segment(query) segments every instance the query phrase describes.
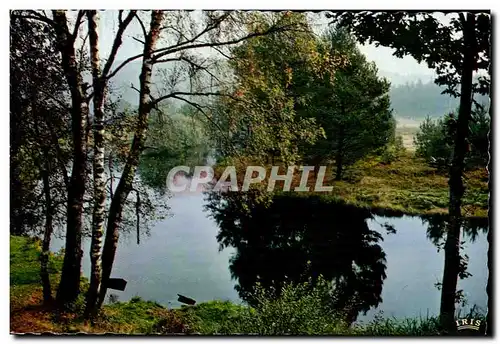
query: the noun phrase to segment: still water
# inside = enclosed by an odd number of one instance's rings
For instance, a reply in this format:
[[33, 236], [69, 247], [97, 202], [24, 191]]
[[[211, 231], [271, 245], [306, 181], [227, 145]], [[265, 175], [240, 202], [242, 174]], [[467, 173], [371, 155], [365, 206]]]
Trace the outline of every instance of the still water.
[[[199, 302], [217, 299], [242, 302], [235, 288], [237, 281], [231, 279], [229, 260], [236, 250], [231, 247], [220, 250], [216, 237], [219, 230], [217, 223], [204, 211], [205, 200], [203, 194], [177, 194], [169, 200], [172, 216], [152, 228], [150, 236], [142, 238], [138, 246], [134, 235], [121, 237], [113, 270], [113, 277], [123, 278], [129, 282], [125, 291], [109, 291], [123, 301], [139, 295], [144, 299], [153, 300], [171, 307], [178, 307], [177, 294], [182, 294], [192, 298]], [[402, 318], [438, 314], [440, 293], [434, 284], [442, 278], [444, 255], [429, 238], [427, 234], [427, 225], [418, 217], [407, 216], [396, 218], [375, 216], [367, 221], [369, 229], [380, 233], [383, 239], [379, 243], [385, 254], [386, 275], [381, 294], [382, 301], [376, 309], [371, 309], [365, 317], [360, 314], [358, 320], [368, 320], [381, 310], [385, 316]], [[475, 305], [484, 311], [487, 303], [487, 296], [485, 291], [488, 274], [487, 267], [487, 247], [486, 235], [481, 231], [472, 242], [467, 235], [462, 239], [466, 241], [464, 252], [469, 256], [468, 271], [472, 276], [459, 282], [459, 289], [463, 289], [469, 306]], [[84, 244], [83, 273], [89, 277], [90, 259], [88, 253], [90, 240], [86, 240]], [[388, 233], [381, 224], [389, 222], [396, 230], [395, 234]], [[52, 246], [55, 251], [62, 247], [62, 240], [54, 238]]]

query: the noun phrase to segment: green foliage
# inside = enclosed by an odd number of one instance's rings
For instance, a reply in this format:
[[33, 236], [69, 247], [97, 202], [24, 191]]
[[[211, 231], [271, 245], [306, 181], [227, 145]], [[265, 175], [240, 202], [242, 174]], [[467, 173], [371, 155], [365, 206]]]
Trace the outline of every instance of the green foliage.
[[[60, 164], [69, 164], [70, 138], [66, 81], [60, 65], [60, 56], [54, 41], [46, 38], [54, 33], [41, 22], [22, 18], [20, 14], [27, 14], [22, 10], [11, 11], [10, 22], [10, 168], [11, 173], [10, 186], [10, 234], [22, 235], [27, 234], [38, 234], [38, 230], [42, 227], [47, 208], [51, 209], [54, 216], [54, 223], [60, 220], [66, 210], [64, 203], [66, 196], [59, 186], [63, 183]], [[49, 188], [51, 189], [52, 204], [46, 204], [45, 198], [41, 196], [42, 191], [41, 182], [43, 173], [48, 173]]]
[[246, 321], [245, 315], [252, 312], [247, 306], [235, 304], [229, 301], [223, 301], [216, 300], [205, 302], [192, 306], [182, 306], [182, 308], [178, 310], [179, 315], [188, 323], [190, 328], [194, 331], [203, 334], [220, 334], [241, 333], [239, 327], [243, 323]]
[[395, 161], [405, 154], [406, 150], [406, 149], [403, 144], [403, 140], [402, 136], [398, 135], [399, 136], [395, 136], [394, 140], [384, 147], [384, 148], [381, 155], [381, 162], [384, 164], [389, 164]]
[[[414, 141], [416, 148], [416, 155], [425, 159], [429, 163], [437, 164], [438, 167], [443, 168], [447, 167], [451, 160], [453, 151], [452, 138], [448, 134], [447, 120], [442, 119], [433, 120], [428, 116], [420, 126], [420, 130], [416, 134]], [[450, 115], [448, 115], [447, 119], [451, 119]]]
[[470, 167], [478, 166], [483, 167], [487, 166], [489, 159], [489, 152], [488, 148], [490, 144], [488, 134], [491, 129], [490, 118], [487, 111], [488, 107], [484, 103], [482, 107], [476, 107], [475, 111], [472, 112], [472, 119], [469, 127], [470, 131], [469, 135], [470, 149], [468, 156], [466, 156], [466, 164]]
[[325, 131], [325, 136], [307, 149], [307, 156], [312, 163], [316, 165], [331, 159], [335, 160], [337, 167], [336, 175], [338, 180], [342, 177], [344, 166], [348, 166], [365, 156], [387, 145], [394, 134], [395, 123], [390, 110], [390, 103], [388, 94], [390, 83], [386, 80], [379, 77], [377, 69], [374, 63], [369, 63], [357, 47], [354, 38], [344, 30], [332, 29], [323, 36], [324, 47], [330, 56], [346, 59], [346, 63], [333, 70], [330, 78], [325, 78], [317, 89], [314, 98], [315, 109], [314, 116]]
[[347, 327], [340, 318], [336, 318], [336, 313], [328, 306], [326, 301], [330, 296], [330, 285], [322, 279], [312, 290], [307, 282], [298, 284], [291, 283], [284, 285], [279, 297], [269, 294], [268, 290], [256, 285], [254, 292], [254, 299], [258, 301], [254, 307], [237, 305], [227, 302], [213, 301], [194, 306], [181, 309], [183, 316], [190, 321], [195, 331], [204, 334], [247, 334], [270, 335], [282, 335], [286, 334], [295, 335], [301, 334], [305, 335], [338, 334], [346, 331]]
[[309, 282], [296, 284], [290, 283], [283, 286], [278, 298], [274, 297], [277, 294], [257, 285], [255, 289], [253, 299], [257, 300], [253, 312], [247, 312], [245, 321], [241, 324], [241, 333], [253, 333], [263, 335], [278, 335], [287, 334], [296, 335], [301, 334], [306, 335], [339, 334], [347, 329], [347, 325], [331, 306], [331, 284], [320, 277], [312, 289]]
[[[236, 150], [238, 155], [251, 156], [258, 160], [275, 159], [291, 163], [298, 160], [300, 156], [299, 147], [307, 143], [312, 143], [325, 133], [314, 119], [312, 101], [315, 90], [315, 82], [328, 70], [333, 68], [338, 62], [326, 54], [320, 53], [317, 40], [304, 15], [297, 13], [288, 13], [286, 19], [290, 29], [251, 39], [234, 49], [230, 66], [235, 76], [236, 82], [235, 88], [230, 90], [232, 97], [221, 99], [214, 114], [214, 121], [222, 130], [214, 130], [215, 135], [224, 135], [217, 140], [223, 155], [234, 155]], [[256, 24], [251, 30], [262, 30], [272, 25], [265, 17], [256, 14]], [[278, 18], [284, 14], [275, 14]]]
[[377, 336], [437, 336], [441, 335], [439, 320], [437, 317], [397, 319], [395, 318], [383, 318], [382, 314], [377, 314], [374, 319], [365, 325], [357, 325], [352, 330], [352, 335]]
[[236, 305], [230, 302], [212, 301], [189, 307], [183, 307], [179, 312], [182, 318], [187, 321], [195, 332], [208, 335], [215, 334], [245, 334], [268, 335], [321, 335], [354, 336], [429, 336], [440, 335], [438, 317], [395, 319], [397, 318], [383, 318], [382, 313], [376, 314], [375, 319], [365, 324], [359, 323], [350, 327], [342, 320], [342, 316], [328, 307], [323, 301], [330, 296], [328, 283], [324, 281], [311, 290], [307, 283], [301, 284], [288, 284], [284, 286], [280, 297], [276, 298], [269, 295], [266, 290], [256, 286], [254, 292], [256, 297], [259, 301], [257, 306], [253, 308], [248, 306]]
[[[441, 119], [433, 120], [429, 117], [420, 125], [420, 129], [415, 136], [414, 141], [416, 148], [416, 155], [423, 158], [428, 162], [441, 168], [447, 168], [451, 162], [453, 151], [453, 141], [455, 133], [456, 117], [453, 112]], [[481, 167], [486, 167], [488, 160], [488, 132], [490, 128], [490, 121], [485, 108], [478, 107], [472, 113], [472, 117], [469, 127], [469, 150], [465, 158], [466, 166], [470, 168]]]

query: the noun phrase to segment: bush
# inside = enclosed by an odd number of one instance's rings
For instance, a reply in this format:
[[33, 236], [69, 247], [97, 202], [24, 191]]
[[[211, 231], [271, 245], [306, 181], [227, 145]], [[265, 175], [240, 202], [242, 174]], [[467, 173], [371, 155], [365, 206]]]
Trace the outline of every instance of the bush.
[[342, 320], [343, 316], [332, 308], [331, 284], [321, 278], [313, 288], [310, 282], [298, 284], [291, 283], [284, 286], [278, 298], [271, 298], [275, 293], [266, 290], [259, 286], [255, 290], [255, 298], [257, 305], [254, 312], [248, 313], [241, 329], [243, 333], [253, 333], [263, 335], [304, 334], [302, 335], [341, 334], [347, 330], [348, 325]]
[[406, 150], [403, 144], [403, 141], [402, 136], [397, 136], [395, 137], [394, 142], [391, 143], [386, 146], [381, 155], [381, 163], [385, 164], [389, 164], [397, 160], [404, 154]]
[[348, 324], [343, 321], [343, 316], [331, 307], [332, 302], [331, 285], [321, 278], [313, 288], [310, 282], [296, 284], [290, 283], [283, 287], [278, 298], [275, 291], [266, 289], [259, 285], [255, 287], [253, 297], [256, 302], [256, 307], [239, 306], [230, 303], [212, 302], [186, 308], [184, 312], [193, 324], [194, 330], [206, 334], [224, 334], [295, 335], [347, 334]]
[[176, 334], [183, 333], [187, 334], [193, 332], [187, 324], [185, 323], [183, 318], [178, 315], [175, 311], [170, 310], [157, 322], [152, 326], [152, 333], [161, 334]]
[[[416, 155], [423, 158], [430, 164], [443, 169], [450, 165], [453, 152], [456, 121], [456, 117], [452, 112], [442, 119], [438, 119], [434, 121], [427, 117], [425, 121], [420, 125], [420, 129], [417, 133], [414, 141], [416, 148]], [[487, 116], [486, 107], [481, 108], [477, 107], [472, 113], [472, 118], [469, 124], [468, 151], [465, 159], [466, 167], [471, 168], [482, 167], [486, 166], [489, 158], [488, 151], [488, 133], [490, 126], [490, 121]]]
[[[446, 168], [450, 163], [453, 151], [452, 138], [447, 129], [449, 125], [446, 119], [445, 120], [439, 119], [434, 121], [428, 116], [420, 126], [420, 128], [414, 139], [414, 143], [416, 147], [416, 155], [425, 159], [429, 163], [434, 165], [439, 168]], [[448, 121], [452, 118], [451, 114], [447, 117]]]

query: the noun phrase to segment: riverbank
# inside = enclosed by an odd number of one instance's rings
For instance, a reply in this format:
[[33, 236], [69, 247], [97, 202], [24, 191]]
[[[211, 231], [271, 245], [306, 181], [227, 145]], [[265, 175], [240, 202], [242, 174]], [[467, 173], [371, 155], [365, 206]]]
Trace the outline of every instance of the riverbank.
[[[84, 332], [91, 333], [166, 334], [170, 333], [203, 334], [234, 334], [241, 333], [272, 334], [326, 334], [347, 336], [354, 335], [374, 336], [379, 335], [439, 335], [436, 318], [399, 320], [378, 318], [371, 322], [363, 325], [347, 326], [338, 318], [324, 316], [317, 304], [315, 294], [295, 299], [293, 290], [286, 295], [292, 295], [293, 302], [286, 298], [264, 300], [261, 306], [257, 309], [224, 301], [213, 301], [201, 303], [194, 306], [170, 309], [153, 301], [145, 301], [137, 296], [126, 302], [115, 302], [104, 306], [98, 319], [93, 326], [79, 317], [83, 306], [83, 297], [76, 303], [73, 312], [61, 313], [50, 306], [42, 306], [42, 292], [39, 280], [39, 261], [40, 245], [38, 241], [25, 237], [10, 236], [10, 283], [10, 325], [12, 333], [41, 333], [45, 332], [66, 333]], [[62, 263], [62, 256], [52, 255], [50, 259], [51, 280], [55, 291]]]
[[[381, 215], [391, 214], [424, 216], [429, 215], [448, 215], [449, 189], [447, 171], [441, 171], [428, 165], [423, 159], [415, 157], [413, 152], [407, 151], [402, 153], [390, 163], [385, 162], [379, 157], [368, 157], [359, 161], [345, 171], [342, 180], [335, 180], [334, 175], [335, 167], [327, 166], [326, 173], [322, 185], [332, 187], [332, 191], [318, 192], [294, 192], [294, 188], [301, 184], [301, 172], [297, 170], [294, 175], [290, 190], [298, 195], [306, 197], [315, 194], [321, 197], [332, 198], [357, 207], [370, 209], [374, 214]], [[462, 213], [465, 218], [486, 220], [488, 215], [488, 171], [484, 168], [466, 171], [464, 175], [465, 192], [462, 201]], [[239, 187], [243, 184], [239, 177], [244, 175], [247, 166], [256, 165], [256, 162], [243, 161], [230, 163], [236, 166]], [[316, 175], [311, 171], [307, 183], [308, 188], [313, 191], [317, 180]], [[283, 182], [277, 181], [273, 192], [282, 192]], [[215, 167], [216, 176], [219, 177], [225, 166], [221, 165]], [[280, 167], [279, 175], [287, 174], [285, 168]], [[271, 166], [265, 166], [267, 172], [266, 177], [270, 175]]]
[[[422, 159], [417, 158], [410, 152], [406, 152], [397, 159], [389, 164], [385, 164], [376, 158], [366, 159], [355, 164], [351, 169], [346, 179], [341, 181], [329, 180], [328, 185], [334, 186], [331, 195], [340, 198], [349, 204], [372, 209], [379, 212], [387, 211], [400, 212], [406, 215], [448, 215], [449, 189], [447, 172], [443, 172], [431, 167]], [[486, 169], [471, 170], [464, 173], [464, 182], [466, 189], [463, 199], [462, 211], [463, 217], [476, 218], [487, 218], [488, 206], [488, 173]]]

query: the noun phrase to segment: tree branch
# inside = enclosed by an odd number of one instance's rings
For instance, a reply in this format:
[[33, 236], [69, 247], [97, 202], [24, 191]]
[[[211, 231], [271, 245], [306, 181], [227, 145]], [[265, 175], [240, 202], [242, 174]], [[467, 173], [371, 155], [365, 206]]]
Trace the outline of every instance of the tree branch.
[[143, 56], [142, 52], [141, 54], [136, 55], [129, 58], [124, 61], [112, 72], [103, 79], [105, 79], [107, 80], [111, 78], [116, 75], [119, 71], [129, 63]]
[[83, 21], [82, 19], [86, 11], [84, 10], [79, 10], [77, 16], [76, 20], [75, 25], [72, 36], [72, 40], [75, 41], [78, 34], [78, 32], [79, 28]]
[[181, 95], [188, 96], [226, 96], [235, 99], [237, 99], [233, 96], [228, 94], [224, 94], [219, 92], [173, 92], [166, 95], [162, 96], [153, 100], [151, 104], [152, 107], [154, 107], [160, 102], [169, 98], [178, 98], [178, 96], [183, 96]]
[[135, 17], [139, 23], [141, 27], [141, 28], [145, 39], [147, 36], [147, 31], [143, 23], [138, 14], [139, 13], [135, 13]]
[[15, 18], [21, 18], [38, 20], [46, 23], [52, 26], [52, 27], [56, 27], [57, 26], [55, 22], [47, 17], [39, 13], [34, 10], [28, 10], [27, 12], [31, 14], [32, 15], [28, 15], [18, 14], [20, 15], [13, 14], [12, 16]]
[[182, 61], [186, 62], [192, 66], [204, 71], [211, 76], [216, 80], [219, 82], [221, 82], [218, 77], [211, 72], [209, 71], [207, 67], [204, 67], [194, 62], [188, 58], [181, 56], [180, 57], [172, 58], [168, 58], [160, 60], [155, 61], [155, 63], [160, 63], [173, 62], [177, 61], [182, 62]]
[[157, 60], [162, 57], [176, 52], [191, 49], [207, 47], [216, 47], [230, 45], [239, 43], [250, 38], [264, 36], [285, 29], [285, 28], [295, 26], [293, 25], [289, 25], [287, 26], [277, 27], [273, 27], [263, 32], [254, 32], [240, 38], [227, 41], [223, 42], [213, 42], [193, 44], [187, 46], [183, 43], [168, 47], [158, 49], [154, 52], [158, 54], [153, 57], [153, 61]]
[[136, 14], [136, 10], [131, 10], [123, 22], [121, 19], [122, 11], [120, 11], [119, 18], [119, 27], [113, 43], [112, 49], [103, 70], [102, 74], [103, 82], [105, 81], [108, 74], [115, 59], [118, 50], [122, 43], [122, 37], [124, 32]]

